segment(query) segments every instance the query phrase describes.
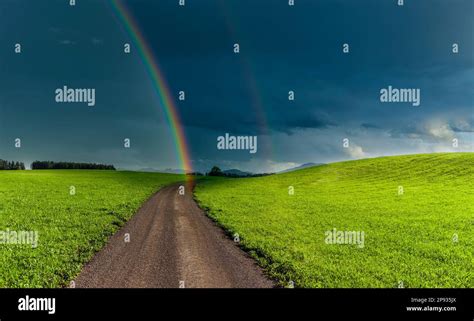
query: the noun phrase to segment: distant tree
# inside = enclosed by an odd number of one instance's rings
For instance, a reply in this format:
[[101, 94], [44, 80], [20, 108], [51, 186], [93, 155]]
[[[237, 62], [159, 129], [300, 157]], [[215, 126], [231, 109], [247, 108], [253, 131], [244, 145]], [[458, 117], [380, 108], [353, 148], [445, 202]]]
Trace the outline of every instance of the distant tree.
[[208, 174], [208, 176], [224, 176], [223, 173], [219, 167], [215, 166], [213, 166], [211, 170]]
[[115, 167], [113, 165], [84, 163], [64, 162], [40, 161], [34, 161], [31, 165], [31, 169], [35, 170], [54, 169], [86, 169], [107, 170], [115, 170]]
[[200, 172], [189, 172], [185, 174], [188, 176], [202, 176], [204, 175]]
[[15, 161], [8, 161], [0, 159], [0, 170], [24, 170], [25, 168], [24, 164], [23, 162]]

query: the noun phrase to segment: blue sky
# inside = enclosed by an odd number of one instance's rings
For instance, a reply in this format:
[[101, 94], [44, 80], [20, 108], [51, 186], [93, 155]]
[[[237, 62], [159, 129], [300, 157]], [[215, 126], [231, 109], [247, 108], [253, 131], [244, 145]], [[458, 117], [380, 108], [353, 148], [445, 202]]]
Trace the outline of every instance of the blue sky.
[[[134, 0], [125, 2], [134, 16], [160, 64], [174, 97], [181, 90], [186, 91], [186, 101], [177, 103], [190, 148], [192, 163], [197, 170], [204, 170], [215, 164], [225, 168], [237, 168], [253, 171], [275, 171], [309, 162], [327, 162], [376, 156], [447, 151], [473, 151], [474, 133], [474, 19], [473, 1], [407, 0], [400, 8], [395, 0], [326, 0], [322, 1], [298, 0], [293, 8], [284, 0], [187, 0], [186, 7], [179, 7], [176, 1]], [[154, 88], [134, 47], [130, 55], [123, 54], [122, 45], [130, 40], [105, 0], [77, 0], [75, 8], [61, 0], [39, 1], [7, 0], [0, 3], [0, 158], [30, 162], [37, 159], [111, 163], [126, 169], [154, 168], [161, 169], [178, 167], [173, 140], [162, 108], [154, 93]], [[258, 135], [258, 153], [252, 155], [246, 151], [221, 151], [216, 148], [216, 137], [225, 134]], [[57, 104], [53, 92], [64, 85], [74, 88], [96, 88], [96, 102], [94, 108], [83, 104]], [[419, 88], [421, 93], [421, 105], [380, 102], [380, 89], [390, 86], [401, 88]], [[132, 138], [132, 149], [123, 149], [123, 138]], [[14, 43], [22, 43], [22, 54], [13, 52]], [[14, 148], [14, 138], [22, 138], [22, 149]], [[295, 92], [296, 101], [287, 101], [289, 89]], [[240, 54], [233, 54], [233, 43], [240, 43]], [[349, 43], [350, 53], [342, 53], [343, 43]], [[459, 44], [459, 54], [452, 53], [452, 43]], [[350, 147], [344, 149], [341, 141], [349, 137]], [[453, 138], [459, 139], [459, 148], [452, 148]]]

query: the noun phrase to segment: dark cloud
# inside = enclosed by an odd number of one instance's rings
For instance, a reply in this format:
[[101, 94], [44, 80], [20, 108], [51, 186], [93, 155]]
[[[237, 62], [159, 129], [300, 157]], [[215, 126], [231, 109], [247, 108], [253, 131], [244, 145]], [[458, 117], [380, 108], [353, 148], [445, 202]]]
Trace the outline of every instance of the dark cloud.
[[380, 129], [381, 127], [375, 124], [369, 123], [362, 123], [360, 126], [365, 129]]
[[[345, 1], [341, 0], [299, 1], [290, 9], [285, 1], [263, 0], [211, 0], [189, 1], [184, 9], [174, 1], [124, 0], [138, 24], [159, 65], [177, 105], [194, 160], [205, 160], [206, 166], [213, 163], [236, 167], [241, 164], [248, 170], [268, 166], [272, 168], [310, 161], [331, 161], [357, 156], [438, 150], [424, 145], [447, 141], [452, 135], [473, 135], [474, 42], [472, 37], [474, 1], [419, 0], [401, 8], [393, 1]], [[122, 44], [132, 40], [108, 6], [99, 1], [83, 1], [72, 10], [63, 0], [37, 1], [0, 1], [0, 12], [7, 12], [0, 21], [0, 36], [5, 46], [0, 47], [0, 59], [3, 63], [0, 79], [0, 154], [6, 158], [61, 158], [86, 160], [97, 155], [103, 163], [119, 163], [121, 168], [176, 168], [174, 144], [166, 115], [147, 71], [134, 44], [130, 55], [123, 55]], [[252, 157], [244, 153], [217, 152], [215, 145], [216, 136], [225, 132], [261, 136], [261, 153]], [[97, 88], [97, 104], [95, 108], [55, 104], [52, 97], [53, 89], [64, 85]], [[417, 108], [398, 104], [382, 104], [379, 100], [379, 90], [388, 86], [421, 88], [421, 106]], [[138, 149], [124, 156], [116, 146], [125, 136], [131, 136]], [[340, 148], [341, 138], [351, 136], [357, 148], [349, 156]], [[11, 137], [26, 137], [26, 148], [19, 153], [10, 147]], [[19, 56], [12, 55], [11, 44], [22, 41], [24, 52]], [[454, 55], [450, 50], [453, 42], [459, 43], [460, 52]], [[186, 101], [176, 101], [179, 90], [186, 91]], [[342, 43], [350, 43], [350, 54], [342, 54]], [[241, 53], [237, 55], [232, 52], [233, 43], [241, 44]], [[288, 101], [288, 90], [295, 90], [296, 100]], [[75, 41], [75, 45], [60, 45], [62, 40]]]
[[442, 141], [451, 140], [456, 137], [456, 134], [461, 133], [474, 133], [474, 128], [472, 120], [466, 119], [459, 119], [453, 120], [440, 117], [432, 117], [421, 122], [408, 124], [399, 128], [390, 130], [389, 133], [390, 137], [395, 138], [420, 139], [428, 141]]

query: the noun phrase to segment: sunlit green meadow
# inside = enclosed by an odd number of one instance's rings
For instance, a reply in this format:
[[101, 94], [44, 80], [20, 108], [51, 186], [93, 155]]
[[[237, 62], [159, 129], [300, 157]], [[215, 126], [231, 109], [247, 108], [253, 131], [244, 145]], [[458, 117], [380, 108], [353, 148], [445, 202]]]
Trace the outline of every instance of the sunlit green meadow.
[[[284, 174], [255, 178], [206, 178], [198, 184], [195, 195], [203, 208], [232, 234], [239, 233], [242, 247], [253, 255], [283, 287], [293, 281], [296, 287], [405, 287], [410, 288], [433, 287], [474, 287], [474, 153], [450, 153], [386, 157], [329, 164]], [[325, 233], [335, 228], [340, 231], [359, 231], [365, 234], [363, 248], [353, 244], [326, 244]], [[292, 186], [295, 194], [289, 194]]]
[[162, 186], [184, 180], [183, 175], [106, 171], [70, 170], [0, 171], [0, 231], [38, 231], [38, 244], [36, 248], [28, 245], [0, 244], [0, 287], [50, 287], [67, 286], [93, 254], [104, 246], [108, 238], [124, 224], [137, 210], [143, 202]]

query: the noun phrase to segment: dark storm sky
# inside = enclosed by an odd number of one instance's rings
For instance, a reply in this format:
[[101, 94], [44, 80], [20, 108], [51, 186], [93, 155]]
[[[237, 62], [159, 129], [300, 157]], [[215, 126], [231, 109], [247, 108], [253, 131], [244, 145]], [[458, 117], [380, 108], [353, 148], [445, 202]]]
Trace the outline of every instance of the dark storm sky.
[[[293, 8], [284, 0], [187, 0], [185, 8], [178, 6], [178, 0], [132, 0], [125, 1], [152, 49], [175, 98], [180, 90], [186, 91], [186, 101], [177, 103], [190, 147], [193, 166], [200, 170], [207, 169], [212, 165], [256, 171], [274, 171], [308, 162], [327, 162], [384, 155], [446, 151], [473, 151], [474, 102], [474, 2], [469, 0], [405, 0], [405, 6], [397, 6], [397, 0], [297, 0]], [[77, 5], [71, 8], [66, 0], [31, 1], [3, 0], [0, 5], [0, 158], [29, 162], [39, 159], [112, 163], [121, 168], [177, 168], [176, 153], [169, 127], [145, 67], [132, 42], [132, 55], [123, 54], [123, 43], [131, 40], [105, 0], [76, 0]], [[216, 137], [225, 134], [258, 135], [258, 152], [216, 150]], [[74, 88], [96, 88], [96, 105], [56, 103], [54, 91], [64, 85]], [[397, 88], [420, 88], [422, 105], [381, 103], [379, 90], [390, 85]], [[132, 149], [123, 149], [123, 138], [132, 139]], [[22, 44], [22, 54], [14, 54], [14, 43]], [[22, 138], [22, 148], [14, 148], [14, 138]], [[350, 138], [350, 148], [342, 148], [342, 138]], [[240, 43], [241, 53], [233, 54], [233, 43]], [[344, 42], [351, 46], [348, 55], [341, 52]], [[289, 90], [295, 91], [295, 101], [287, 101]], [[452, 53], [452, 43], [459, 43], [459, 54]], [[452, 148], [452, 138], [459, 138], [459, 148]]]

